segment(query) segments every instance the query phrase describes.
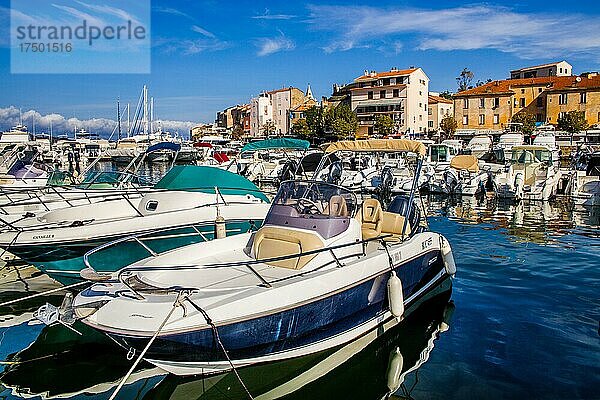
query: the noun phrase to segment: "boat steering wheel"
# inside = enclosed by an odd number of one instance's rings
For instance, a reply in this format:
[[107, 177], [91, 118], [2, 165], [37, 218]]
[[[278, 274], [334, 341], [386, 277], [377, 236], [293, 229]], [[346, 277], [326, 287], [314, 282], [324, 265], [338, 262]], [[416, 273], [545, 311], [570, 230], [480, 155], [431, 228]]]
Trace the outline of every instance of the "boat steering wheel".
[[301, 213], [315, 214], [319, 214], [322, 212], [321, 211], [318, 205], [313, 201], [309, 199], [303, 197], [298, 199], [296, 206], [297, 211]]

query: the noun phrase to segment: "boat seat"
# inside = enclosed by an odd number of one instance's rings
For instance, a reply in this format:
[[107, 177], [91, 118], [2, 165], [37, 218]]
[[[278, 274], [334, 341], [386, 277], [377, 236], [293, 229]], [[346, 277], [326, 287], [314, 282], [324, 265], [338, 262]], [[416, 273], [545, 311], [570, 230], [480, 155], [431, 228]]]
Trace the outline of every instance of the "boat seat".
[[334, 217], [344, 217], [348, 216], [348, 212], [346, 200], [340, 195], [336, 195], [331, 197], [328, 203], [325, 208], [324, 214]]
[[[405, 217], [399, 214], [391, 212], [383, 212], [382, 235], [392, 235], [383, 240], [390, 241], [400, 241], [402, 238], [402, 232], [405, 222]], [[411, 228], [410, 223], [408, 223], [404, 233], [404, 237], [408, 237], [411, 233]]]
[[356, 217], [361, 224], [362, 239], [365, 240], [374, 238], [380, 236], [382, 231], [382, 224], [383, 213], [381, 205], [379, 201], [375, 199], [366, 199], [363, 203], [360, 211]]
[[[253, 246], [254, 256], [259, 260], [294, 255], [323, 248], [324, 244], [320, 238], [314, 233], [268, 225], [260, 228], [254, 235]], [[266, 264], [277, 267], [299, 270], [318, 254], [313, 254], [290, 258], [282, 260], [265, 262]]]

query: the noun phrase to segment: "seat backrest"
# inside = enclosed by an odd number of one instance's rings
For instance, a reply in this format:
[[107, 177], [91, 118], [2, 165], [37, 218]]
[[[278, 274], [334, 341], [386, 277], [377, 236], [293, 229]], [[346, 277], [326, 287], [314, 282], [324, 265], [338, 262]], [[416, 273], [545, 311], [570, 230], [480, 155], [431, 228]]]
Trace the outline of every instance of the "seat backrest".
[[363, 233], [363, 239], [372, 238], [380, 235], [382, 231], [382, 223], [383, 213], [381, 205], [379, 201], [375, 199], [366, 199], [363, 203], [360, 211], [357, 215], [358, 222], [361, 222], [361, 229]]
[[382, 234], [389, 234], [394, 236], [401, 237], [404, 229], [404, 236], [406, 237], [411, 234], [411, 227], [410, 223], [407, 223], [405, 228], [405, 217], [401, 215], [391, 212], [383, 212]]
[[328, 205], [326, 208], [325, 213], [333, 217], [344, 217], [348, 216], [348, 210], [346, 201], [343, 197], [339, 195], [335, 195], [330, 198]]

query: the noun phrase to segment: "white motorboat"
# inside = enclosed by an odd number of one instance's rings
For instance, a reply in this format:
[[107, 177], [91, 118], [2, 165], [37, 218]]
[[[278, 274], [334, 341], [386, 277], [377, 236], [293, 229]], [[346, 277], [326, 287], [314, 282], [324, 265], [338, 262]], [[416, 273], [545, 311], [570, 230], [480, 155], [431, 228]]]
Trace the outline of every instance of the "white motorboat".
[[524, 145], [512, 147], [512, 157], [509, 164], [504, 172], [496, 174], [495, 181], [496, 194], [500, 198], [516, 200], [524, 199], [541, 200], [545, 201], [550, 199], [556, 195], [559, 182], [561, 178], [561, 172], [555, 160], [553, 160], [551, 150], [544, 146]]
[[[163, 369], [179, 375], [213, 373], [255, 363], [287, 359], [317, 352], [347, 343], [389, 321], [403, 318], [405, 309], [421, 299], [439, 284], [455, 273], [455, 265], [449, 243], [442, 235], [428, 231], [414, 200], [416, 177], [411, 196], [397, 196], [385, 212], [377, 199], [368, 198], [359, 203], [355, 194], [342, 187], [319, 181], [287, 181], [282, 183], [262, 226], [258, 231], [183, 247], [139, 261], [119, 271], [112, 280], [96, 284], [79, 294], [73, 302], [74, 315], [84, 323], [105, 333], [136, 355], [145, 347], [144, 359]], [[417, 142], [392, 140], [392, 148], [386, 147], [390, 141], [371, 141], [350, 141], [331, 144], [325, 151], [330, 154], [340, 150], [371, 151], [379, 145], [381, 151], [398, 151], [399, 146], [418, 153], [417, 176], [425, 153], [424, 145]]]
[[524, 139], [523, 134], [519, 133], [505, 133], [500, 136], [497, 144], [492, 148], [499, 152], [503, 153], [503, 160], [509, 161], [512, 157], [512, 148], [515, 146], [519, 146], [524, 144]]
[[439, 180], [435, 180], [430, 183], [430, 191], [434, 193], [451, 194], [458, 194], [468, 196], [473, 196], [485, 193], [487, 183], [490, 178], [487, 172], [480, 170], [477, 157], [473, 155], [457, 155], [451, 160], [450, 165], [442, 175], [443, 179]]
[[[84, 254], [99, 245], [131, 236], [160, 229], [158, 237], [182, 238], [183, 242], [191, 240], [195, 242], [212, 238], [217, 217], [224, 218], [226, 233], [235, 234], [247, 231], [260, 225], [268, 209], [268, 199], [257, 187], [243, 177], [212, 167], [176, 166], [155, 186], [154, 190], [139, 197], [122, 196], [90, 204], [79, 205], [36, 214], [14, 215], [5, 216], [0, 220], [4, 225], [0, 232], [0, 246], [63, 283], [70, 283], [74, 280], [80, 280], [79, 271], [84, 268]], [[140, 247], [136, 249], [111, 253], [102, 265], [103, 270], [113, 271], [126, 264]]]
[[478, 158], [490, 151], [492, 148], [492, 140], [490, 136], [486, 135], [477, 135], [470, 139], [470, 140], [466, 147], [470, 154]]
[[579, 205], [590, 206], [600, 206], [600, 152], [587, 154], [581, 157], [579, 168], [575, 170], [572, 182], [573, 186], [571, 192], [574, 202]]

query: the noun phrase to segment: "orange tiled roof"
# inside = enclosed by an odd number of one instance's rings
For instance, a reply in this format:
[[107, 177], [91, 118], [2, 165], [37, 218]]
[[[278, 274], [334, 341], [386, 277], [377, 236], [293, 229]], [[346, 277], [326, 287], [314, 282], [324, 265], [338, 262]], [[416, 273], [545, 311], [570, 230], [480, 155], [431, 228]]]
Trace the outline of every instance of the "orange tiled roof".
[[412, 73], [418, 69], [416, 68], [410, 68], [412, 69], [398, 70], [379, 72], [375, 73], [375, 75], [371, 75], [369, 74], [360, 76], [353, 81], [357, 82], [358, 81], [373, 80], [386, 77], [403, 76], [408, 75]]
[[583, 76], [576, 77], [574, 76], [564, 77], [554, 82], [552, 86], [547, 89], [549, 91], [575, 90], [582, 89], [600, 89], [600, 75], [596, 74], [597, 75]]
[[454, 102], [451, 100], [447, 99], [440, 96], [429, 95], [428, 98], [428, 103], [432, 104], [439, 103], [444, 103], [451, 104]]

